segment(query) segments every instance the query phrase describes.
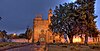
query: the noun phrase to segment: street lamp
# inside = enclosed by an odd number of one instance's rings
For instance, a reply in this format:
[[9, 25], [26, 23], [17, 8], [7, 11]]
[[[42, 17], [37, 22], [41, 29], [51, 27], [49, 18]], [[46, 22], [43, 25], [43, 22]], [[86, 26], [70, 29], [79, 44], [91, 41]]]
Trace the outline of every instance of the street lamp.
[[12, 35], [15, 36], [17, 34], [15, 33]]

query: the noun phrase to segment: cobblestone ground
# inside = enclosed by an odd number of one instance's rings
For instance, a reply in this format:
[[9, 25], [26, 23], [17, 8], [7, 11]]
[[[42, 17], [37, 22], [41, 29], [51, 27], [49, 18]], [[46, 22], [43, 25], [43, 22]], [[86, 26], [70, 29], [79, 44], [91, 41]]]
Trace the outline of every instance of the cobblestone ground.
[[43, 46], [37, 45], [30, 45], [26, 46], [17, 48], [10, 49], [8, 50], [4, 50], [7, 51], [44, 51]]
[[48, 51], [100, 51], [100, 49], [92, 49], [88, 47], [90, 46], [78, 46], [80, 47], [70, 46], [65, 47], [57, 46], [49, 46], [48, 49]]
[[10, 50], [4, 50], [6, 51], [100, 51], [100, 48], [96, 49], [93, 49], [88, 46], [83, 46], [85, 45], [79, 46], [69, 46], [71, 45], [66, 46], [62, 46], [52, 45], [48, 45], [50, 46], [46, 47], [46, 50], [44, 50], [44, 47], [46, 46], [42, 45], [29, 45], [27, 46], [21, 47], [9, 49]]

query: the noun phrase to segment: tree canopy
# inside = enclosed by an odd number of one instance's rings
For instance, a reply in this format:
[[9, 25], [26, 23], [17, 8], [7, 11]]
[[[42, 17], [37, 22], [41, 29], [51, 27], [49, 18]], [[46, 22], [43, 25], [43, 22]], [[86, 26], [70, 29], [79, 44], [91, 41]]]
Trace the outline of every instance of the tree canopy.
[[85, 36], [86, 34], [85, 39], [86, 44], [88, 40], [87, 41], [88, 36], [91, 36], [96, 37], [98, 34], [99, 33], [96, 27], [96, 21], [94, 21], [97, 17], [98, 16], [94, 15], [94, 8], [95, 0], [77, 0], [76, 2], [72, 3], [66, 3], [62, 5], [61, 4], [55, 8], [53, 16], [51, 17], [51, 21], [50, 28], [53, 32], [62, 34], [63, 33], [67, 34], [70, 40], [70, 43], [74, 43], [71, 41], [73, 40], [73, 36], [77, 34], [80, 35], [81, 34], [85, 34]]
[[28, 42], [32, 37], [32, 32], [33, 32], [31, 28], [28, 27], [25, 33], [26, 35], [26, 39], [28, 39]]

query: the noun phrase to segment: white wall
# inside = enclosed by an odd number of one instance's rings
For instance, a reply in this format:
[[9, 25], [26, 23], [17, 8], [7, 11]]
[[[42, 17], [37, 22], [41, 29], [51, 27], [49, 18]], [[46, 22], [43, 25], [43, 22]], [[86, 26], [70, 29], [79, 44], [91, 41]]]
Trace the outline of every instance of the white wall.
[[13, 39], [10, 41], [15, 42], [28, 42], [28, 40], [26, 39]]

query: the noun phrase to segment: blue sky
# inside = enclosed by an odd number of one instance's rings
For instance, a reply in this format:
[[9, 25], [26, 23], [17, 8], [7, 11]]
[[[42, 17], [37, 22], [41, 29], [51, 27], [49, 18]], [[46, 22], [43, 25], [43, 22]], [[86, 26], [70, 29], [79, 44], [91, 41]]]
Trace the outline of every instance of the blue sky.
[[[33, 23], [33, 17], [34, 19], [37, 14], [42, 14], [43, 15], [43, 19], [47, 19], [47, 16], [49, 8], [50, 8], [54, 9], [56, 5], [62, 4], [66, 2], [71, 2], [75, 0], [0, 0], [0, 17], [4, 18], [0, 21], [0, 30], [5, 30], [9, 33], [7, 34], [12, 33], [21, 33], [25, 32], [25, 31], [27, 27], [28, 26], [32, 27]], [[95, 14], [99, 16], [98, 17], [96, 20], [97, 20], [97, 26], [100, 30], [100, 24], [98, 23], [100, 23], [99, 19], [100, 21], [100, 11], [99, 13], [100, 9], [100, 5], [99, 7], [100, 0], [97, 0], [95, 6]]]
[[96, 24], [98, 29], [100, 30], [100, 4], [99, 6], [100, 0], [96, 0], [95, 7], [95, 14], [99, 17], [96, 19], [97, 23]]

